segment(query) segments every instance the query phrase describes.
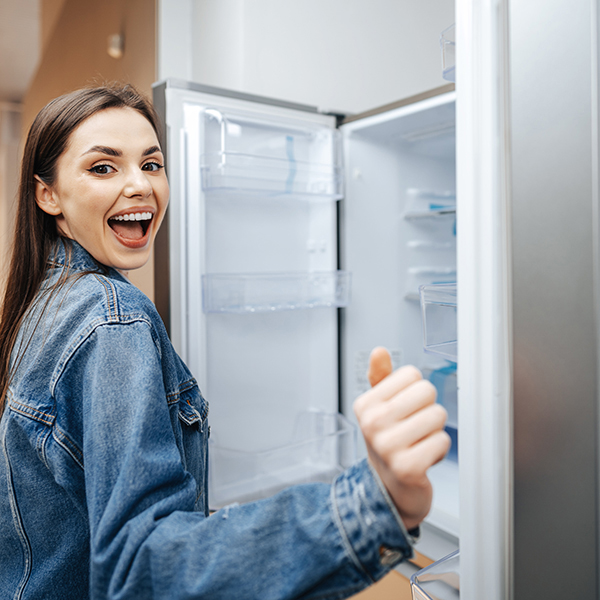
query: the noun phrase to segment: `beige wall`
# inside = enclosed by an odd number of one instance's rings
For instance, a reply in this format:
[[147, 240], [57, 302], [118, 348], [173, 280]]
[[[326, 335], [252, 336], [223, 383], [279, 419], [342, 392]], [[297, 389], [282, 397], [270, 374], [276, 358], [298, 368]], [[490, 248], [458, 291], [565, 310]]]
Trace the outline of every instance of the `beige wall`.
[[4, 279], [8, 271], [8, 259], [11, 247], [16, 209], [16, 199], [18, 188], [21, 129], [21, 118], [22, 108], [21, 104], [0, 103], [0, 258], [0, 283], [4, 284]]
[[[27, 129], [38, 111], [54, 97], [89, 84], [118, 80], [132, 83], [151, 98], [151, 86], [156, 77], [156, 13], [155, 0], [105, 0], [100, 3], [95, 0], [42, 0], [42, 38], [43, 50], [39, 65], [23, 103], [23, 126]], [[153, 256], [150, 261], [141, 269], [131, 272], [131, 280], [153, 300], [154, 296]], [[113, 59], [107, 52], [107, 42], [109, 35], [121, 32], [124, 36], [124, 53], [121, 59]]]

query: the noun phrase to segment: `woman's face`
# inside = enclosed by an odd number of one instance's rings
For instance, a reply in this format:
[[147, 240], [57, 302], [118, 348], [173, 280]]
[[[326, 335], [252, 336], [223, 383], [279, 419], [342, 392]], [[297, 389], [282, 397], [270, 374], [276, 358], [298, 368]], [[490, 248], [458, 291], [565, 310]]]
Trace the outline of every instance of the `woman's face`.
[[36, 197], [40, 209], [55, 216], [59, 233], [78, 242], [100, 263], [124, 271], [139, 268], [148, 260], [154, 239], [168, 205], [169, 189], [164, 167], [164, 160], [155, 132], [149, 121], [139, 112], [130, 108], [110, 108], [99, 112], [86, 119], [71, 134], [65, 151], [58, 160], [54, 186], [47, 186], [38, 179]]

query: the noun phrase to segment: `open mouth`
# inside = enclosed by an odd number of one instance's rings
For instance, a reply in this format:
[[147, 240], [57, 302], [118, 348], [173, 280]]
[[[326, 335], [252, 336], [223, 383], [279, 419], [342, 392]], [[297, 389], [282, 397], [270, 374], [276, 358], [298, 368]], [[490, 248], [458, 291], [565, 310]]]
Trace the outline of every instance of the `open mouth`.
[[119, 215], [109, 218], [108, 224], [118, 237], [124, 242], [134, 244], [139, 243], [144, 241], [147, 234], [154, 215], [152, 212], [147, 211], [145, 212], [133, 212]]

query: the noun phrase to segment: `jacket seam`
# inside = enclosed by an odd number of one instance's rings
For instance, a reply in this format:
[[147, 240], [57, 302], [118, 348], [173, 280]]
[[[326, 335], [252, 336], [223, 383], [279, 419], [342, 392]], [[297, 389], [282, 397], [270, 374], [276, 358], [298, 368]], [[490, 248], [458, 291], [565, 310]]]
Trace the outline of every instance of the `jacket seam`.
[[61, 448], [68, 454], [69, 454], [76, 464], [84, 471], [84, 459], [82, 451], [78, 447], [73, 440], [72, 440], [57, 426], [55, 426], [52, 431], [52, 437]]
[[117, 302], [117, 296], [116, 291], [112, 283], [108, 278], [100, 276], [94, 273], [94, 276], [105, 289], [106, 294], [109, 317], [113, 317], [111, 313], [111, 309], [114, 310], [114, 315], [114, 319], [118, 320], [119, 314]]
[[358, 569], [361, 572], [366, 576], [368, 581], [372, 583], [373, 579], [365, 569], [355, 552], [344, 528], [343, 523], [337, 504], [336, 487], [339, 481], [339, 480], [333, 483], [331, 487], [331, 500], [333, 517], [342, 541], [342, 542], [347, 554]]
[[181, 395], [197, 386], [196, 378], [191, 378], [179, 384], [178, 389], [172, 392], [166, 393], [166, 397], [168, 406], [171, 406], [179, 401]]
[[27, 536], [19, 509], [14, 489], [13, 473], [6, 445], [6, 436], [3, 436], [3, 441], [2, 446], [8, 472], [7, 482], [9, 502], [13, 519], [13, 523], [20, 541], [24, 556], [24, 564], [23, 573], [12, 600], [21, 600], [31, 574], [32, 566], [32, 554], [31, 545]]
[[54, 424], [55, 416], [45, 413], [25, 404], [23, 404], [14, 399], [11, 394], [8, 400], [8, 405], [11, 410], [21, 415], [42, 423], [50, 427]]
[[65, 371], [68, 364], [79, 349], [91, 336], [98, 328], [105, 326], [119, 324], [132, 324], [137, 322], [144, 323], [152, 330], [152, 325], [148, 318], [140, 316], [131, 316], [127, 315], [125, 319], [123, 317], [117, 321], [113, 321], [99, 320], [89, 326], [87, 330], [83, 332], [78, 340], [66, 349], [67, 350], [63, 353], [50, 382], [50, 393], [54, 398], [56, 388], [60, 379]]

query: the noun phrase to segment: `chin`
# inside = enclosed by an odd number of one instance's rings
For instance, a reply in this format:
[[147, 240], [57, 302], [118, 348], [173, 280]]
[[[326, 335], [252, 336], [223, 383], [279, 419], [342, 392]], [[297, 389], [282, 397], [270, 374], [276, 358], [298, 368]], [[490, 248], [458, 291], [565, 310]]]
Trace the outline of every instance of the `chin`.
[[112, 261], [110, 265], [114, 268], [122, 272], [126, 272], [138, 269], [142, 267], [149, 261], [150, 252], [142, 254], [142, 256], [130, 257], [128, 259], [116, 260]]

